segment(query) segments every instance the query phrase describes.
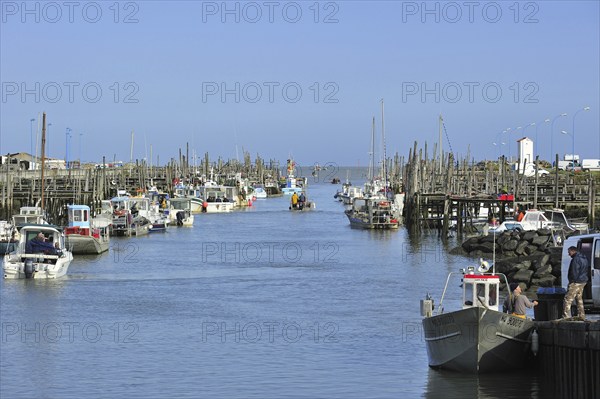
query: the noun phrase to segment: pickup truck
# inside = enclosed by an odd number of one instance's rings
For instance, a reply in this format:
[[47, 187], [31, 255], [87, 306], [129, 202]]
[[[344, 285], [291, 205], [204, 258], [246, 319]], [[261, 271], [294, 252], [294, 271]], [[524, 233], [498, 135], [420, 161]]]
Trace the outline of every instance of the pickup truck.
[[568, 271], [571, 259], [567, 251], [570, 246], [575, 246], [588, 260], [589, 265], [588, 280], [583, 292], [584, 308], [592, 310], [600, 311], [600, 233], [593, 234], [581, 235], [569, 237], [565, 242], [563, 247], [561, 268], [562, 284], [566, 289], [568, 285]]

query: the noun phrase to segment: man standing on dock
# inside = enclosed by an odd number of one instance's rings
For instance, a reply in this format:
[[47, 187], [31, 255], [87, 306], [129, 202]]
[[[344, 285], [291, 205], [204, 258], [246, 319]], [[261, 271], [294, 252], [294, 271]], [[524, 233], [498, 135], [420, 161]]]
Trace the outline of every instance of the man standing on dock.
[[579, 252], [576, 247], [572, 246], [568, 248], [568, 253], [572, 260], [571, 260], [568, 272], [568, 290], [565, 296], [564, 301], [563, 318], [571, 318], [571, 306], [573, 299], [577, 299], [578, 318], [581, 320], [585, 320], [585, 316], [583, 300], [582, 296], [584, 287], [588, 281], [588, 262], [585, 256]]

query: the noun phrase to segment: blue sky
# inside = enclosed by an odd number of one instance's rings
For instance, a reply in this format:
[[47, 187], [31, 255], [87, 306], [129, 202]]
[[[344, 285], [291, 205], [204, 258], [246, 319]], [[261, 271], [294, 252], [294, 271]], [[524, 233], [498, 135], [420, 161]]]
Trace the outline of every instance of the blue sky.
[[0, 32], [0, 76], [2, 83], [0, 119], [0, 153], [30, 151], [31, 120], [44, 110], [49, 117], [49, 156], [65, 157], [67, 127], [71, 128], [70, 157], [97, 162], [103, 157], [130, 160], [130, 131], [135, 131], [134, 158], [157, 157], [163, 164], [188, 143], [201, 157], [207, 151], [214, 157], [234, 158], [241, 150], [282, 161], [291, 154], [300, 165], [332, 162], [342, 165], [367, 165], [372, 117], [381, 130], [380, 99], [385, 99], [385, 128], [388, 155], [407, 155], [415, 140], [431, 149], [438, 138], [438, 114], [443, 114], [448, 139], [443, 144], [462, 157], [469, 151], [476, 160], [493, 159], [500, 153], [516, 155], [516, 140], [525, 134], [534, 140], [538, 123], [538, 152], [542, 159], [550, 158], [550, 123], [542, 122], [565, 112], [569, 115], [555, 119], [552, 152], [571, 153], [572, 134], [574, 112], [588, 105], [591, 110], [579, 112], [575, 120], [575, 151], [583, 158], [600, 158], [600, 10], [598, 1], [488, 2], [376, 2], [356, 1], [320, 2], [228, 2], [224, 2], [169, 1], [105, 2], [76, 2], [72, 9], [62, 2], [26, 2], [1, 1], [2, 21]]

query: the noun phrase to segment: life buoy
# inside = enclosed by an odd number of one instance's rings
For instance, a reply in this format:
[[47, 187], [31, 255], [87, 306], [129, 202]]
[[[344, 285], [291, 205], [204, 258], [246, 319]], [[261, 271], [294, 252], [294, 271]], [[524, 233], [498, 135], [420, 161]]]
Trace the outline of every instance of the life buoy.
[[382, 201], [378, 203], [380, 204], [378, 205], [383, 206], [388, 206], [391, 204], [387, 201]]

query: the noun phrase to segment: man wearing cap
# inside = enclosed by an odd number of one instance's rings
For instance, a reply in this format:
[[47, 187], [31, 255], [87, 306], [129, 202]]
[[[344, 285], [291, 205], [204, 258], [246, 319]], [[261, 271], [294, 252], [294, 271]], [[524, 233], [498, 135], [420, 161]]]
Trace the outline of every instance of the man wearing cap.
[[585, 316], [583, 300], [582, 296], [584, 287], [588, 281], [588, 272], [589, 266], [587, 258], [578, 251], [576, 247], [572, 246], [568, 248], [568, 254], [572, 259], [569, 266], [568, 273], [568, 290], [564, 298], [563, 318], [567, 318], [571, 317], [571, 305], [574, 299], [577, 299], [578, 318], [585, 321]]
[[512, 294], [507, 297], [504, 303], [504, 312], [510, 313], [515, 316], [525, 319], [526, 317], [526, 308], [532, 308], [538, 304], [538, 302], [534, 300], [532, 303], [525, 295], [522, 295], [521, 289], [519, 284], [514, 282], [509, 285]]
[[26, 247], [26, 253], [33, 253], [56, 254], [56, 250], [52, 244], [46, 242], [46, 239], [43, 232], [39, 232], [34, 238], [27, 242]]

